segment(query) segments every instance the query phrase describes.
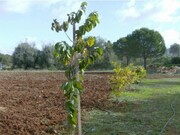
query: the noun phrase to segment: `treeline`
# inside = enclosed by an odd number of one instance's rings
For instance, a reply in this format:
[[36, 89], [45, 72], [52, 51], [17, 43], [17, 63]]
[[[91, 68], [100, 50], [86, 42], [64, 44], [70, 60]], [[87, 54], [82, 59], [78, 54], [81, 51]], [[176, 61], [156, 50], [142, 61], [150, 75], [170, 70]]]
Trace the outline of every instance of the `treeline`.
[[[35, 45], [36, 44], [32, 44], [26, 42], [20, 43], [15, 49], [12, 55], [13, 56], [8, 55], [5, 55], [1, 54], [4, 59], [2, 61], [0, 55], [0, 64], [1, 62], [4, 66], [4, 69], [22, 69], [29, 70], [33, 69], [38, 70], [44, 69], [53, 70], [62, 70], [64, 69], [63, 64], [61, 64], [59, 60], [55, 58], [53, 54], [54, 52], [54, 45], [52, 44], [46, 44], [42, 45], [42, 50], [37, 49]], [[117, 59], [116, 55], [115, 55], [112, 47], [112, 43], [110, 41], [106, 41], [100, 37], [96, 37], [96, 41], [94, 47], [99, 47], [103, 48], [104, 53], [101, 59], [97, 61], [87, 69], [91, 70], [104, 69], [104, 70], [108, 69], [112, 69], [112, 61], [116, 61]], [[91, 51], [89, 48], [89, 53], [91, 53]], [[6, 58], [3, 57], [7, 56]], [[3, 62], [6, 61], [8, 62]]]
[[11, 68], [12, 64], [12, 56], [7, 54], [4, 54], [0, 53], [0, 66], [1, 64], [0, 69], [4, 67], [3, 66], [4, 64], [6, 68], [7, 67]]
[[15, 69], [48, 69], [53, 67], [55, 63], [54, 62], [53, 52], [54, 50], [54, 46], [50, 45], [51, 44], [45, 45], [43, 46], [42, 50], [38, 50], [35, 46], [34, 44], [25, 43], [21, 43], [16, 47], [12, 56], [12, 68]]
[[[103, 55], [100, 60], [94, 61], [96, 62], [87, 68], [90, 70], [107, 70], [113, 68], [112, 61], [120, 62], [123, 67], [132, 63], [136, 65], [143, 65], [146, 69], [148, 65], [156, 64], [163, 65], [180, 65], [180, 45], [176, 43], [172, 44], [169, 49], [166, 49], [163, 37], [161, 35], [158, 31], [153, 30], [146, 28], [142, 28], [134, 31], [126, 36], [119, 39], [114, 43], [107, 41], [100, 37], [96, 37], [96, 39], [94, 47], [99, 47], [103, 48]], [[35, 44], [32, 44], [24, 42], [19, 44], [15, 49], [12, 55], [8, 55], [0, 54], [0, 63], [4, 69], [26, 69], [24, 70], [33, 69], [37, 69], [42, 70], [40, 69], [57, 70], [64, 70], [63, 64], [61, 64], [59, 60], [55, 58], [53, 54], [54, 50], [54, 44], [44, 44], [41, 50], [36, 48]], [[91, 53], [92, 49], [88, 49], [88, 53]]]

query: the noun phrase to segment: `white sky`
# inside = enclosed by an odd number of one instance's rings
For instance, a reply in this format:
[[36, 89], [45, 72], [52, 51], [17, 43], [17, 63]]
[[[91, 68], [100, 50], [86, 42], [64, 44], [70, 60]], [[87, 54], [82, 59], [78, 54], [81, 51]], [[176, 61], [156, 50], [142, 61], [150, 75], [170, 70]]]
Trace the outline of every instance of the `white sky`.
[[[117, 41], [120, 38], [129, 34], [136, 29], [143, 27], [156, 30], [160, 32], [164, 38], [167, 48], [174, 43], [180, 43], [180, 0], [87, 0], [88, 3], [86, 16], [91, 12], [95, 10], [99, 13], [101, 23], [91, 32], [87, 35], [99, 36], [113, 42]], [[43, 43], [53, 43], [64, 40], [68, 40], [64, 33], [56, 33], [51, 30], [51, 26], [52, 20], [56, 18], [60, 21], [66, 20], [66, 14], [72, 11], [76, 11], [79, 7], [82, 1], [83, 0], [0, 0], [0, 52], [12, 54], [16, 46], [22, 41], [35, 42], [37, 48], [41, 49]], [[71, 30], [67, 33], [71, 36]]]

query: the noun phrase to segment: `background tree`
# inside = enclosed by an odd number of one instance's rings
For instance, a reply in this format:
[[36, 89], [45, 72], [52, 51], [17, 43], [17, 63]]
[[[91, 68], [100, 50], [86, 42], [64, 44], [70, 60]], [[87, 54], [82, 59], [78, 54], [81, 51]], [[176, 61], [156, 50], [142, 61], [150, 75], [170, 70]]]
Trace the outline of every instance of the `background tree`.
[[104, 49], [103, 52], [102, 59], [99, 60], [102, 62], [103, 68], [100, 69], [113, 69], [113, 66], [112, 62], [114, 61], [118, 61], [117, 55], [115, 53], [113, 49], [113, 44], [108, 40], [105, 45], [103, 49]]
[[38, 50], [37, 51], [37, 56], [35, 61], [36, 67], [36, 68], [45, 69], [49, 69], [54, 68], [54, 63], [55, 59], [53, 54], [54, 52], [54, 46], [50, 45], [52, 44], [46, 44], [48, 45], [43, 45], [42, 51]]
[[20, 44], [16, 47], [14, 52], [12, 56], [13, 62], [13, 67], [16, 68], [25, 68], [23, 69], [34, 68], [35, 66], [35, 61], [37, 54], [37, 49], [33, 47], [35, 46], [33, 45], [31, 45], [27, 43], [22, 43]]
[[92, 47], [90, 47], [88, 48], [89, 52], [93, 51], [94, 48], [98, 47], [102, 48], [103, 50], [103, 54], [101, 58], [101, 59], [96, 60], [95, 62], [88, 67], [88, 69], [93, 70], [91, 69], [95, 70], [110, 69], [112, 69], [113, 68], [112, 63], [112, 61], [116, 61], [117, 59], [117, 58], [112, 48], [112, 43], [109, 41], [104, 41], [106, 40], [100, 37], [96, 37], [95, 43], [92, 49]]
[[176, 43], [174, 43], [174, 44], [170, 46], [169, 51], [170, 55], [173, 57], [180, 57], [180, 45]]
[[124, 56], [126, 59], [126, 65], [128, 66], [130, 62], [130, 59], [133, 58], [138, 57], [139, 54], [138, 51], [134, 51], [139, 49], [137, 48], [140, 47], [135, 44], [134, 43], [132, 39], [132, 36], [130, 35], [125, 36], [127, 37], [123, 37], [118, 40], [117, 41], [113, 43], [113, 49], [115, 53], [118, 57], [119, 59], [123, 59]]
[[151, 30], [147, 28], [143, 28], [136, 30], [132, 32], [131, 38], [133, 42], [137, 47], [134, 51], [138, 52], [140, 57], [142, 57], [144, 61], [144, 68], [146, 69], [147, 62], [147, 58], [156, 58], [163, 55], [165, 53], [166, 49], [163, 37], [161, 35], [158, 31]]
[[54, 50], [54, 46], [50, 45], [45, 45], [42, 50], [43, 54], [43, 61], [46, 68], [48, 69], [54, 66], [54, 55], [53, 54]]
[[[83, 14], [86, 10], [86, 5], [88, 4], [84, 1], [81, 5], [80, 9], [76, 12], [72, 12], [69, 14], [67, 14], [68, 18], [69, 19], [61, 24], [55, 19], [52, 24], [52, 30], [54, 30], [57, 32], [62, 31], [66, 32], [70, 26], [68, 25], [72, 25], [73, 31], [73, 40], [69, 39], [73, 42], [73, 46], [68, 45], [66, 42], [60, 42], [56, 43], [54, 55], [66, 66], [66, 69], [65, 74], [68, 80], [68, 81], [63, 84], [62, 88], [64, 92], [64, 96], [66, 97], [66, 108], [68, 115], [68, 121], [70, 125], [72, 130], [72, 134], [75, 134], [75, 129], [78, 121], [78, 133], [80, 135], [82, 134], [81, 125], [81, 118], [80, 97], [80, 93], [81, 93], [83, 89], [82, 82], [83, 73], [87, 66], [93, 62], [96, 58], [100, 57], [102, 53], [102, 49], [98, 48], [99, 47], [94, 48], [94, 49], [93, 53], [90, 53], [87, 48], [93, 46], [95, 41], [94, 37], [89, 37], [86, 42], [83, 39], [83, 35], [87, 34], [86, 33], [91, 31], [99, 22], [98, 16], [97, 12], [93, 12], [89, 14], [89, 15], [86, 20], [85, 18], [85, 23], [82, 25], [77, 29], [76, 28], [76, 24], [79, 23]], [[78, 114], [78, 120], [77, 122], [77, 112]]]
[[11, 68], [12, 64], [12, 56], [7, 54], [4, 54], [0, 53], [0, 63], [3, 64], [4, 67], [6, 68], [7, 67]]
[[35, 69], [44, 69], [45, 68], [43, 58], [43, 51], [39, 50], [37, 50], [35, 61], [34, 60], [35, 65]]

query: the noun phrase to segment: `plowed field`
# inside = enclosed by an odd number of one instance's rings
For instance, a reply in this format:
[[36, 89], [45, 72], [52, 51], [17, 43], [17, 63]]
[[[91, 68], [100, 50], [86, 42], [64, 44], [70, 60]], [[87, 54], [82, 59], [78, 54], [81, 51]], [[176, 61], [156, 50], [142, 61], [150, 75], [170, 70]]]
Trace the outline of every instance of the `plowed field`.
[[[65, 100], [59, 86], [63, 83], [66, 79], [63, 73], [57, 72], [1, 72], [0, 75], [0, 135], [37, 135], [42, 134], [42, 135], [46, 134], [49, 127], [57, 124], [63, 122], [66, 118], [65, 104]], [[82, 96], [82, 108], [85, 109], [97, 108], [102, 105], [107, 101], [110, 91], [110, 87], [108, 81], [108, 74], [86, 74], [84, 84], [85, 88], [84, 92]]]

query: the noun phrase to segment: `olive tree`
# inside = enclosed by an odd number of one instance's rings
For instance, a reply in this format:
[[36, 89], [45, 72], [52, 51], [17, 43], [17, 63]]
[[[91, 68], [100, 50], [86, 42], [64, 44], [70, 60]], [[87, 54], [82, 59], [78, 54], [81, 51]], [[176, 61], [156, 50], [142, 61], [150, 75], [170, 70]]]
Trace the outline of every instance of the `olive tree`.
[[13, 67], [28, 69], [29, 68], [34, 68], [35, 64], [35, 61], [37, 53], [37, 49], [35, 48], [33, 47], [35, 46], [28, 44], [30, 43], [21, 43], [15, 48], [15, 52], [14, 50], [12, 57], [13, 61]]
[[11, 66], [12, 64], [12, 56], [7, 54], [4, 54], [0, 53], [0, 63], [6, 66]]
[[85, 13], [87, 4], [86, 2], [83, 2], [80, 7], [80, 9], [76, 12], [72, 12], [69, 14], [67, 14], [68, 19], [62, 23], [59, 23], [55, 18], [53, 21], [52, 26], [52, 30], [54, 30], [57, 32], [63, 31], [66, 33], [69, 27], [69, 25], [72, 25], [73, 37], [72, 42], [72, 46], [68, 45], [65, 41], [59, 42], [55, 44], [55, 49], [54, 53], [55, 57], [59, 59], [66, 67], [65, 76], [67, 77], [68, 81], [62, 84], [62, 88], [64, 93], [64, 95], [66, 98], [66, 102], [67, 118], [71, 128], [71, 133], [75, 135], [75, 129], [78, 122], [78, 134], [81, 135], [81, 118], [80, 97], [81, 92], [82, 93], [83, 89], [82, 80], [84, 71], [88, 65], [94, 62], [96, 58], [100, 58], [102, 54], [102, 49], [98, 47], [94, 47], [94, 48], [93, 53], [89, 53], [87, 48], [89, 47], [93, 47], [95, 41], [94, 37], [90, 37], [85, 41], [82, 36], [91, 31], [99, 23], [98, 14], [97, 12], [93, 12], [89, 14], [89, 15], [85, 20], [84, 24], [80, 25], [77, 30], [76, 26], [80, 21], [83, 14]]

